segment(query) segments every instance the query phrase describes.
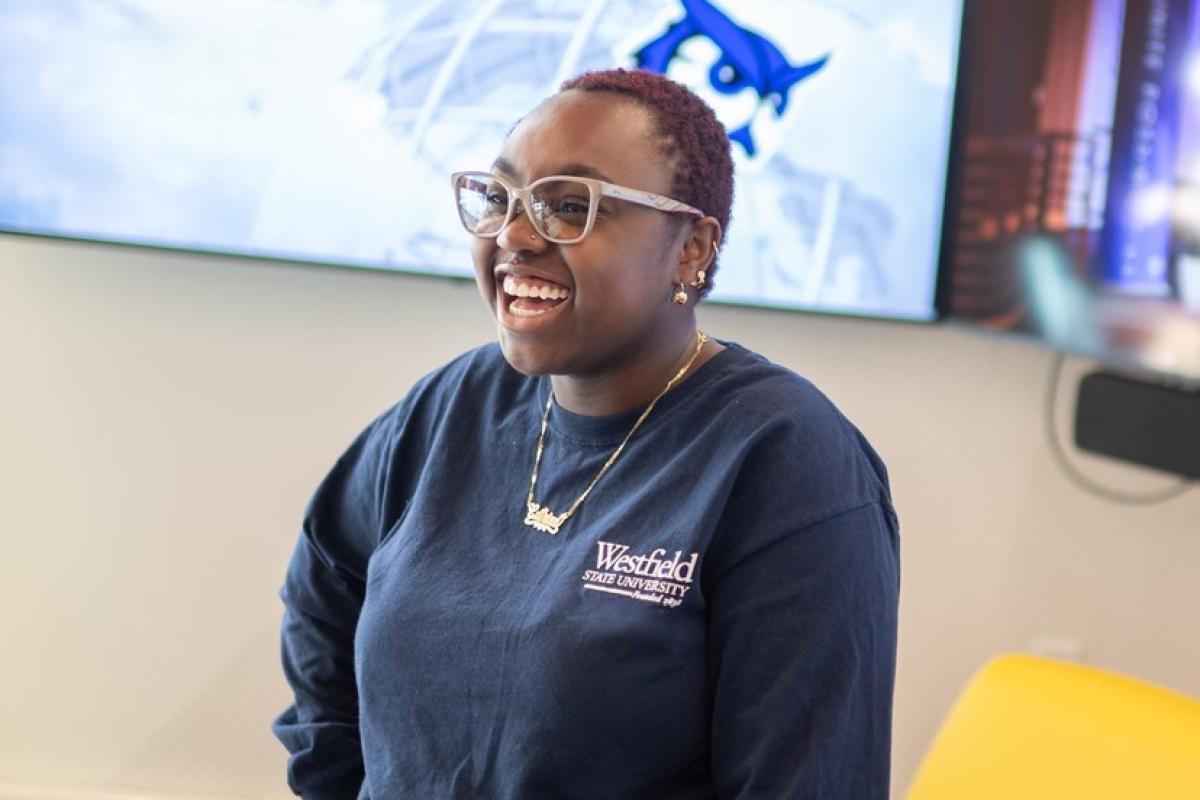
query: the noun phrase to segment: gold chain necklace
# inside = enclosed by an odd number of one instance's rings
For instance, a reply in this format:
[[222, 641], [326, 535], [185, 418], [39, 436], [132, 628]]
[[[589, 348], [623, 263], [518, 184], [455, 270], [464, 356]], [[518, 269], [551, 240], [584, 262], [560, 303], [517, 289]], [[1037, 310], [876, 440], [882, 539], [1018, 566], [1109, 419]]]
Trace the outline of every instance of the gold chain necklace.
[[527, 510], [523, 524], [545, 533], [557, 534], [562, 525], [570, 518], [621, 454], [632, 437], [652, 411], [656, 404], [689, 371], [707, 340], [706, 335], [697, 329], [697, 343], [694, 351], [686, 363], [667, 383], [641, 414], [625, 438], [607, 460], [585, 490], [563, 514], [557, 515], [535, 502], [534, 497], [543, 450], [546, 430], [553, 399], [553, 392], [549, 395], [542, 418], [531, 482], [526, 504]]

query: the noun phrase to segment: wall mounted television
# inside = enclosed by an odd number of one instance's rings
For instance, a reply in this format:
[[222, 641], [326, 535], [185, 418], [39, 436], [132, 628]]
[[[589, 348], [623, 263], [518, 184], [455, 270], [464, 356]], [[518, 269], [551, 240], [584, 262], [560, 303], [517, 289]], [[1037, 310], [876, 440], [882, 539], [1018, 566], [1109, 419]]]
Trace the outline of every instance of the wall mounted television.
[[455, 169], [486, 169], [512, 122], [566, 77], [588, 68], [640, 65], [691, 85], [713, 105], [730, 130], [739, 174], [734, 217], [713, 299], [733, 303], [914, 320], [932, 320], [960, 32], [961, 0], [424, 0], [5, 0], [0, 5], [0, 227], [2, 231], [468, 277], [468, 243], [453, 210], [448, 174]]
[[1097, 358], [1119, 369], [1191, 383], [1200, 380], [1200, 0], [981, 0], [973, 4], [965, 28], [960, 89], [962, 117], [948, 193], [947, 252], [938, 303], [951, 318], [988, 329], [1033, 336], [1061, 350]]

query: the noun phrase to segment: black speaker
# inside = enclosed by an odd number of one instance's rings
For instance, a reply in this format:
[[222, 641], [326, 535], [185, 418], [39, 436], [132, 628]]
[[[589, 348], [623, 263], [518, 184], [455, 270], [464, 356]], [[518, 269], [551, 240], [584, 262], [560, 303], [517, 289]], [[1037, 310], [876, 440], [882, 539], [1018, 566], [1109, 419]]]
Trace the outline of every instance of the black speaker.
[[1081, 449], [1200, 480], [1200, 389], [1130, 378], [1116, 373], [1097, 371], [1087, 375], [1080, 381], [1075, 419], [1075, 443]]

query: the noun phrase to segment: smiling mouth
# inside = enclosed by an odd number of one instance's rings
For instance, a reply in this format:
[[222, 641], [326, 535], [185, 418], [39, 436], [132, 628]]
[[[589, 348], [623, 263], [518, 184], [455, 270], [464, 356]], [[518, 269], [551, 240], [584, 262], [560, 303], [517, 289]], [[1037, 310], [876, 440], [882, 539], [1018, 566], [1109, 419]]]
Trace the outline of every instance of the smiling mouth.
[[571, 296], [571, 291], [564, 286], [544, 279], [506, 274], [501, 281], [500, 286], [508, 313], [515, 317], [528, 318], [542, 315], [565, 302]]

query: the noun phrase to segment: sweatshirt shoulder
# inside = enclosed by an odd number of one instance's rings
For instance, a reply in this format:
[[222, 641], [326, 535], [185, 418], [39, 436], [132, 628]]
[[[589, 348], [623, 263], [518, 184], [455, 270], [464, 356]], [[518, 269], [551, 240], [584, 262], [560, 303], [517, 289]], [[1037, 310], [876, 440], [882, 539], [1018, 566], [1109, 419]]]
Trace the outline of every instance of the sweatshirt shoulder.
[[778, 432], [785, 430], [806, 434], [841, 435], [854, 427], [824, 392], [808, 379], [794, 371], [736, 344], [731, 344], [729, 363], [717, 388], [726, 399], [725, 410], [746, 426], [771, 425]]
[[435, 414], [450, 407], [462, 397], [477, 398], [483, 392], [495, 392], [498, 383], [519, 384], [521, 376], [507, 364], [498, 345], [494, 342], [479, 346], [465, 352], [420, 378], [402, 399], [384, 412], [382, 418], [396, 420], [410, 416], [415, 412]]
[[773, 469], [797, 479], [801, 485], [813, 488], [821, 487], [830, 513], [877, 500], [891, 506], [889, 478], [885, 464], [866, 437], [821, 389], [807, 378], [737, 344], [730, 344], [731, 356], [716, 389], [722, 400], [720, 414], [726, 416], [735, 436], [746, 442], [757, 459], [771, 464]]

